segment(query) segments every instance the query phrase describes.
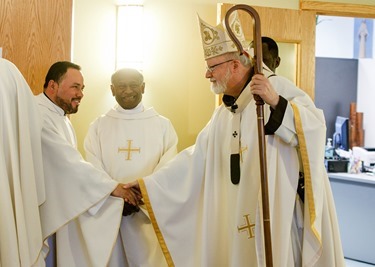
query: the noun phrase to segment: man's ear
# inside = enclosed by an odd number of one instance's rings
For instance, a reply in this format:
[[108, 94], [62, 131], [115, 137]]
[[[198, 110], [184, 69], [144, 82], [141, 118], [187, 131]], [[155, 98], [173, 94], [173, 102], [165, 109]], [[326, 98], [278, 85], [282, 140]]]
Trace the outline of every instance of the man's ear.
[[110, 85], [111, 90], [112, 94], [112, 96], [115, 96], [115, 89], [113, 85]]
[[143, 82], [141, 86], [141, 91], [143, 95], [145, 91], [145, 82]]
[[57, 82], [56, 84], [54, 80], [50, 80], [48, 83], [48, 88], [52, 88], [50, 89], [55, 90], [56, 88], [56, 86], [58, 86]]
[[239, 60], [233, 60], [233, 71], [236, 72], [237, 72], [239, 67], [241, 63], [240, 64]]
[[275, 69], [279, 66], [281, 62], [281, 58], [279, 57], [277, 57], [275, 61]]
[[47, 88], [45, 90], [48, 95], [53, 95], [57, 93], [58, 85], [59, 84], [54, 81], [55, 80], [50, 80], [47, 85]]

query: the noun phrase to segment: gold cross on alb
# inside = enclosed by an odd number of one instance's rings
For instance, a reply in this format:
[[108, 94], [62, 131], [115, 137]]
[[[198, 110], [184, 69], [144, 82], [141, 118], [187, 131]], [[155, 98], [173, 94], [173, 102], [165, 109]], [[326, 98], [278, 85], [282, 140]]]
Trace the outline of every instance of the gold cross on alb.
[[132, 140], [127, 140], [128, 146], [127, 148], [118, 148], [118, 153], [123, 152], [127, 152], [127, 156], [126, 160], [131, 160], [131, 152], [136, 152], [140, 153], [140, 148], [131, 148], [131, 146]]
[[243, 147], [242, 148], [240, 143], [240, 152], [239, 150], [240, 154], [240, 158], [242, 163], [243, 161], [243, 152], [247, 151], [248, 149], [248, 147], [247, 146]]
[[245, 220], [245, 224], [237, 227], [239, 233], [242, 232], [246, 231], [248, 234], [248, 239], [253, 238], [255, 237], [254, 228], [255, 228], [255, 224], [251, 224], [250, 221], [249, 216], [251, 215], [247, 214], [243, 216]]

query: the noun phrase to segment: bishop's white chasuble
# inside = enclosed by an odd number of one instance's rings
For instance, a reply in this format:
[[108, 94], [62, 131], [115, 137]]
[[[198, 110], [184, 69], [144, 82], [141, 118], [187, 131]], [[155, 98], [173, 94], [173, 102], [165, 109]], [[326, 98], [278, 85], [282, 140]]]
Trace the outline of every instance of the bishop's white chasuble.
[[[181, 152], [165, 166], [153, 174], [139, 180], [141, 188], [150, 217], [169, 266], [187, 267], [194, 266], [208, 267], [212, 266], [253, 267], [259, 266], [266, 267], [264, 251], [263, 228], [260, 187], [260, 178], [257, 127], [256, 105], [250, 93], [249, 87], [246, 87], [236, 102], [238, 106], [234, 114], [223, 105], [217, 108], [210, 121], [199, 135], [195, 145]], [[324, 163], [325, 123], [322, 111], [316, 108], [311, 100], [306, 94], [284, 78], [273, 76], [270, 80], [274, 87], [288, 102], [282, 123], [274, 135], [266, 136], [266, 147], [273, 258], [273, 264], [278, 267], [307, 266], [345, 266], [333, 199]], [[238, 184], [231, 182], [231, 155], [238, 152], [240, 156], [240, 179]], [[305, 203], [300, 208], [300, 200], [296, 193], [300, 170], [305, 173]], [[264, 105], [265, 121], [270, 117], [269, 106]], [[234, 141], [234, 134], [240, 139]]]
[[[105, 171], [114, 179], [123, 183], [127, 183], [139, 178], [150, 174], [177, 154], [177, 136], [170, 121], [156, 112], [153, 108], [144, 109], [141, 102], [134, 110], [125, 110], [118, 105], [105, 114], [94, 121], [90, 127], [84, 142], [87, 160]], [[130, 266], [138, 267], [145, 266], [167, 266], [147, 213], [142, 210], [122, 218], [119, 234], [109, 266], [125, 267]]]

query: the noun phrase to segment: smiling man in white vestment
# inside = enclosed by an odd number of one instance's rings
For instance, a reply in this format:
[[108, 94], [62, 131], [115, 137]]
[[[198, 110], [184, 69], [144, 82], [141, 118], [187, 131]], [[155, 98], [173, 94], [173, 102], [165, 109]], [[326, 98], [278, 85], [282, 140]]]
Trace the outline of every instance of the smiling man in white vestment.
[[95, 266], [102, 267], [107, 265], [116, 239], [122, 215], [124, 200], [133, 204], [138, 205], [138, 197], [134, 192], [124, 189], [122, 184], [112, 179], [105, 173], [84, 160], [76, 147], [76, 136], [70, 120], [66, 115], [78, 112], [78, 107], [83, 96], [84, 80], [79, 66], [71, 62], [61, 61], [53, 64], [47, 73], [44, 86], [44, 92], [36, 96], [43, 124], [42, 137], [42, 148], [46, 190], [46, 201], [41, 205], [40, 209], [43, 233], [43, 237], [47, 238], [56, 232], [56, 254], [57, 266], [72, 267], [90, 267]]
[[[117, 104], [105, 114], [99, 117], [91, 124], [84, 144], [87, 160], [95, 166], [104, 170], [114, 179], [122, 183], [130, 182], [136, 179], [150, 174], [177, 154], [177, 136], [171, 121], [157, 113], [153, 107], [145, 108], [142, 101], [142, 96], [145, 91], [145, 84], [143, 76], [137, 69], [125, 68], [116, 71], [111, 78], [111, 91], [116, 100]], [[166, 266], [166, 262], [158, 242], [148, 215], [141, 209], [140, 211], [123, 217], [117, 241], [109, 266], [114, 267], [141, 267]]]
[[44, 258], [42, 253], [43, 241], [39, 211], [39, 207], [45, 200], [41, 142], [41, 123], [38, 117], [38, 108], [34, 101], [34, 97], [24, 78], [15, 65], [7, 60], [0, 58], [0, 186], [0, 215], [0, 266], [24, 267], [37, 266], [45, 266]]
[[[260, 176], [256, 106], [253, 94], [259, 95], [265, 101], [264, 112], [268, 182], [273, 260], [274, 266], [281, 267], [306, 266], [345, 266], [334, 204], [327, 174], [324, 166], [325, 122], [322, 110], [317, 109], [309, 96], [285, 78], [277, 76], [264, 65], [264, 75], [254, 75], [252, 59], [245, 54], [240, 55], [221, 24], [213, 27], [199, 18], [199, 23], [207, 68], [205, 75], [210, 82], [212, 91], [223, 96], [223, 104], [216, 109], [210, 121], [198, 136], [195, 145], [181, 152], [165, 166], [151, 175], [129, 185], [140, 186], [144, 200], [170, 266], [186, 267], [195, 266], [206, 267], [217, 266], [250, 267], [265, 266], [260, 181]], [[231, 28], [240, 41], [245, 41], [238, 16], [234, 11], [230, 21]]]

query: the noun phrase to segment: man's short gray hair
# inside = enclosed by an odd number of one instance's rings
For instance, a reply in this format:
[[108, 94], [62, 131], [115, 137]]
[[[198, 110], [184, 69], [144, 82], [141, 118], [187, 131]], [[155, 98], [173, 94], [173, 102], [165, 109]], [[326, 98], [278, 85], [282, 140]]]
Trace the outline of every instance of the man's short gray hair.
[[252, 60], [249, 58], [244, 54], [240, 55], [239, 52], [230, 52], [229, 54], [228, 52], [226, 57], [229, 61], [229, 59], [239, 60], [242, 65], [246, 67], [251, 67], [252, 65]]

